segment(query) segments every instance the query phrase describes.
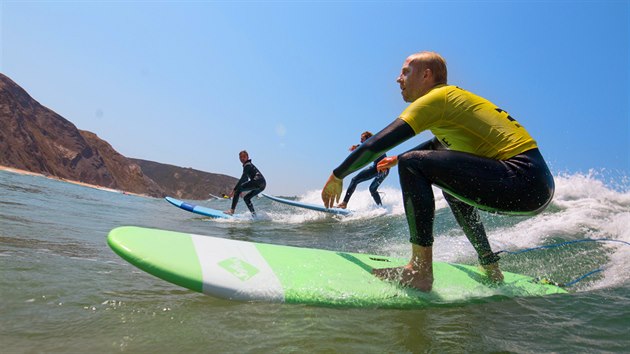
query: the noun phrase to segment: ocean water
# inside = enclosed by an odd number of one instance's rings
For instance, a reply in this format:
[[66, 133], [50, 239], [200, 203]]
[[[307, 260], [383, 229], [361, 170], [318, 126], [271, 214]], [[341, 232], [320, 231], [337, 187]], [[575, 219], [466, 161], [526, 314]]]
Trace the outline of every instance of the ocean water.
[[[565, 283], [596, 269], [604, 269], [568, 288], [570, 294], [510, 299], [416, 309], [335, 308], [227, 301], [196, 293], [160, 280], [132, 266], [113, 253], [105, 243], [109, 230], [126, 224], [251, 241], [405, 257], [409, 255], [408, 233], [398, 189], [383, 188], [384, 208], [375, 207], [365, 186], [359, 187], [349, 205], [357, 212], [350, 217], [340, 218], [281, 205], [262, 198], [254, 199], [260, 217], [225, 221], [207, 219], [173, 207], [165, 201], [100, 190], [41, 177], [0, 171], [0, 353], [175, 353], [342, 353], [503, 352], [526, 353], [551, 352], [628, 352], [630, 327], [630, 194], [625, 178], [604, 182], [596, 174], [556, 176], [557, 191], [553, 203], [543, 214], [529, 218], [482, 214], [494, 250], [520, 250], [588, 238], [614, 241], [577, 243], [514, 255], [503, 255], [502, 269]], [[444, 200], [437, 194], [435, 260], [471, 264], [476, 263], [475, 253], [456, 224]], [[319, 190], [295, 197], [305, 202], [319, 203]], [[228, 201], [204, 201], [195, 203], [223, 210], [228, 208]], [[247, 210], [241, 200], [236, 212]]]

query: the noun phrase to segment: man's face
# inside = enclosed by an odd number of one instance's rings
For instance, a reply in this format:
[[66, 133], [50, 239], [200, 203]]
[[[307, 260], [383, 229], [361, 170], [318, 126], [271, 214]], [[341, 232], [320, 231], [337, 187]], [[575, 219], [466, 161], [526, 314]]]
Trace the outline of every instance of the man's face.
[[405, 102], [412, 102], [423, 95], [426, 91], [426, 79], [425, 70], [422, 70], [421, 65], [417, 62], [413, 62], [411, 57], [408, 57], [404, 63], [399, 76], [396, 81], [399, 83], [401, 90], [401, 94]]
[[241, 163], [245, 163], [249, 158], [248, 159], [248, 154], [242, 153], [239, 154], [239, 161], [240, 159]]

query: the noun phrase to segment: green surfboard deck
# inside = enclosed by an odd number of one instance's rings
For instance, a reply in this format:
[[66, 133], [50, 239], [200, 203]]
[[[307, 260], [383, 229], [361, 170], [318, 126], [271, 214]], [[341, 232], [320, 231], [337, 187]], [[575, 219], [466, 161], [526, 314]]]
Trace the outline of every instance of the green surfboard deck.
[[372, 269], [401, 266], [407, 263], [407, 259], [373, 255], [249, 242], [162, 230], [133, 227], [120, 227], [111, 231], [108, 237], [108, 244], [121, 257], [139, 268], [162, 279], [189, 289], [217, 297], [245, 301], [279, 302], [325, 306], [410, 308], [485, 301], [515, 297], [538, 296], [566, 293], [564, 289], [553, 285], [536, 283], [530, 276], [504, 272], [504, 284], [497, 286], [489, 283], [479, 267], [434, 261], [434, 284], [431, 293], [425, 293], [374, 277], [371, 273]]

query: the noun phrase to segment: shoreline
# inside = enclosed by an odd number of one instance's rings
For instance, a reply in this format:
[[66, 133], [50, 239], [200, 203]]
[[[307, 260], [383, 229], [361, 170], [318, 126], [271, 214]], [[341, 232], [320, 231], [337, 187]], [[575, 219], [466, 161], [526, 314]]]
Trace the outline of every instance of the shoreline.
[[68, 183], [70, 183], [104, 191], [115, 193], [151, 198], [150, 196], [131, 192], [124, 191], [106, 187], [68, 179], [47, 175], [40, 173], [16, 168], [2, 165], [0, 165], [0, 171], [4, 171], [18, 174], [23, 175], [40, 176], [46, 178]]

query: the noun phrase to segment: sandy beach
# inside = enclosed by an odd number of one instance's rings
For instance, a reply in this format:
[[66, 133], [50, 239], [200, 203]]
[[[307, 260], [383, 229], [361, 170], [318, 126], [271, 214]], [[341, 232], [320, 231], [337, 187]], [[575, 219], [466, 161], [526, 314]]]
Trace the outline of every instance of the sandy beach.
[[79, 185], [91, 188], [97, 189], [114, 193], [128, 194], [137, 196], [150, 197], [146, 195], [140, 194], [119, 190], [97, 185], [67, 179], [34, 172], [15, 168], [6, 166], [0, 165], [0, 171], [5, 171], [23, 175], [30, 175], [39, 176], [47, 178], [65, 182]]

